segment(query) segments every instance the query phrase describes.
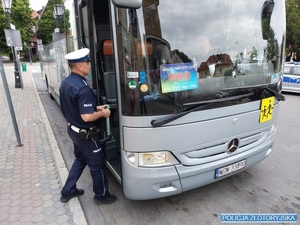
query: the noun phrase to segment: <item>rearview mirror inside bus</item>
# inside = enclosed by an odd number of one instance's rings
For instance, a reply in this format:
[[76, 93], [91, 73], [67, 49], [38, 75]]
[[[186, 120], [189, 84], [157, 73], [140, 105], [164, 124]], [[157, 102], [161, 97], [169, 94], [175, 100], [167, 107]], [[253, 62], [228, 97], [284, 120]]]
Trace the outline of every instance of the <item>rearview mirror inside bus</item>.
[[119, 7], [126, 8], [136, 8], [134, 9], [140, 8], [142, 4], [142, 0], [113, 0], [114, 4]]

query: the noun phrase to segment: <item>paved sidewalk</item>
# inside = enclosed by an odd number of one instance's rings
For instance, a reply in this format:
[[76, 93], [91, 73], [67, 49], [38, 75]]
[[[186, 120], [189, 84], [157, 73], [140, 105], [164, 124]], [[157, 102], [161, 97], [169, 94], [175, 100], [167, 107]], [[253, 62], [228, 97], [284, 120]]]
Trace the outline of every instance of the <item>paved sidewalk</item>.
[[78, 224], [83, 225], [87, 223], [78, 198], [71, 199], [67, 204], [60, 203], [60, 191], [68, 173], [50, 125], [34, 83], [31, 72], [40, 72], [39, 62], [31, 65], [27, 62], [27, 72], [22, 72], [23, 88], [14, 88], [14, 67], [12, 63], [4, 63], [4, 68], [12, 100], [21, 140], [23, 147], [17, 147], [18, 143], [13, 124], [2, 79], [0, 82], [0, 104], [1, 108], [0, 121], [0, 225], [53, 224]]

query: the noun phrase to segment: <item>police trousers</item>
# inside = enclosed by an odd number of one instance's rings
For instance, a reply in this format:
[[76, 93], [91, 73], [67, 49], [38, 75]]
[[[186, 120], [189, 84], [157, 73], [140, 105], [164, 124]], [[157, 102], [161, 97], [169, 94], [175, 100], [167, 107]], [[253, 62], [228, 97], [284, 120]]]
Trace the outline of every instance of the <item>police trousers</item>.
[[76, 184], [82, 173], [86, 165], [89, 167], [91, 176], [93, 181], [93, 190], [97, 199], [103, 199], [108, 192], [108, 183], [106, 174], [105, 169], [105, 160], [103, 151], [101, 147], [100, 138], [100, 134], [87, 140], [82, 139], [79, 133], [77, 133], [68, 126], [68, 134], [72, 140], [74, 145], [74, 149], [75, 159], [72, 166], [65, 184], [60, 194], [67, 195], [73, 195], [76, 191]]

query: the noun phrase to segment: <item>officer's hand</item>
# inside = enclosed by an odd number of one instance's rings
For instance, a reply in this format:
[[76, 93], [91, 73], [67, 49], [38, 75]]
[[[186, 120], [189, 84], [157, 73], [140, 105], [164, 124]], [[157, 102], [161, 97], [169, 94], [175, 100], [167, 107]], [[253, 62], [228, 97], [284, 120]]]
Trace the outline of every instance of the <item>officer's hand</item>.
[[100, 105], [102, 106], [97, 106], [97, 111], [101, 111], [108, 108], [109, 110], [109, 106], [107, 105]]
[[105, 110], [104, 108], [105, 116], [103, 117], [108, 118], [109, 117], [111, 113], [110, 109], [106, 108]]
[[102, 112], [103, 117], [108, 118], [110, 116], [111, 112], [107, 105], [103, 105], [101, 106], [97, 106], [97, 110]]

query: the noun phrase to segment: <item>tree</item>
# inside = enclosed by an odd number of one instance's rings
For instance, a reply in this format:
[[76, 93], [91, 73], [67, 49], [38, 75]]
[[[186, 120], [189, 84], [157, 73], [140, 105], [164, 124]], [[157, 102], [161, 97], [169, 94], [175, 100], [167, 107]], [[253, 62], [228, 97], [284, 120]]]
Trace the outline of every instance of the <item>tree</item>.
[[180, 58], [182, 61], [183, 62], [192, 62], [192, 61], [186, 54], [182, 52], [177, 49], [176, 49], [172, 51], [172, 54], [177, 54]]
[[297, 57], [296, 61], [300, 61], [300, 0], [286, 0], [286, 17], [287, 15], [286, 22], [287, 26], [286, 27], [287, 31], [286, 32], [286, 51], [287, 53], [291, 52], [291, 51], [296, 53]]
[[[32, 10], [29, 6], [29, 0], [13, 0], [12, 2], [11, 15], [11, 23], [14, 24], [17, 30], [20, 30], [22, 41], [23, 42], [29, 42], [31, 38], [34, 34], [33, 27], [35, 23], [31, 15], [32, 14]], [[11, 48], [7, 46], [4, 33], [4, 29], [8, 29], [8, 21], [6, 15], [3, 10], [1, 4], [0, 15], [0, 29], [2, 33], [2, 35], [0, 35], [0, 49], [1, 53], [9, 54], [11, 52]]]
[[[63, 4], [61, 0], [49, 0], [40, 20], [37, 26], [38, 27], [37, 34], [38, 39], [42, 39], [44, 45], [52, 42], [52, 35], [54, 31], [56, 25], [55, 24], [55, 20], [53, 16], [53, 12], [55, 4]], [[67, 33], [70, 27], [69, 18], [70, 14], [68, 10], [65, 10], [64, 14], [60, 20], [59, 29], [61, 33]]]

